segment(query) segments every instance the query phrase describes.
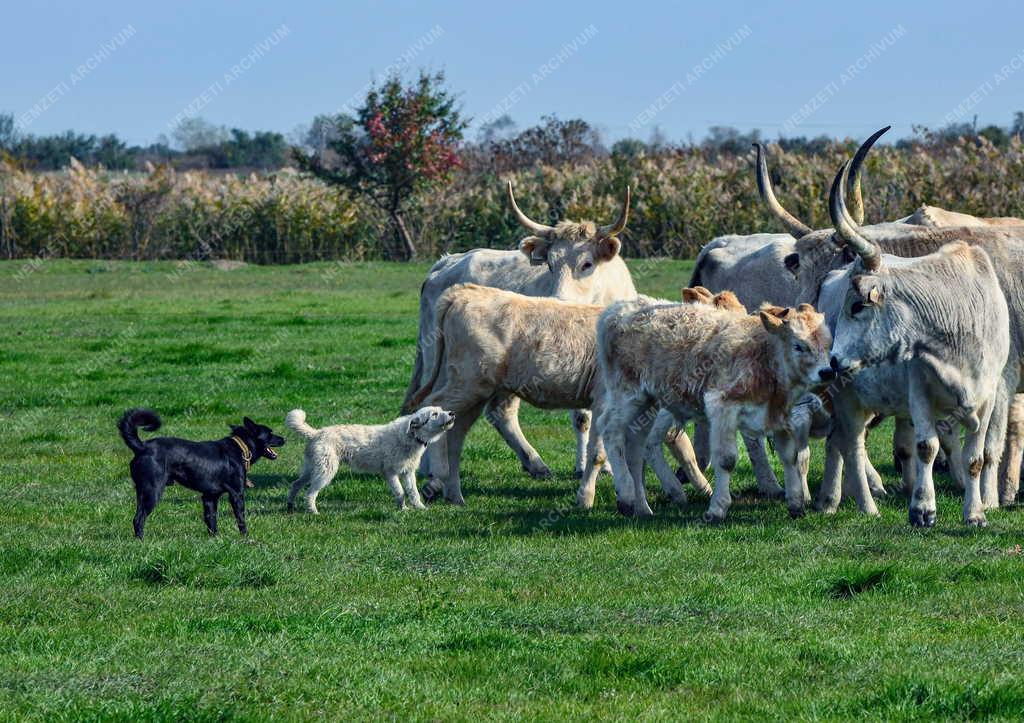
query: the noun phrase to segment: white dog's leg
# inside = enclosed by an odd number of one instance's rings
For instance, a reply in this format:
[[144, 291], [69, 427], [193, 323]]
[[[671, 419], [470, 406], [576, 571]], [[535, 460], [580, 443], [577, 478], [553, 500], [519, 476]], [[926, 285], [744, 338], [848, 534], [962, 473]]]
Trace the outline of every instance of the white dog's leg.
[[409, 502], [414, 509], [427, 509], [422, 500], [417, 486], [416, 473], [413, 471], [409, 471], [404, 474], [405, 491]]
[[399, 480], [398, 476], [393, 474], [388, 474], [386, 477], [387, 484], [395, 500], [398, 509], [400, 510], [405, 509], [405, 494]]
[[316, 465], [311, 465], [310, 475], [311, 479], [307, 497], [307, 503], [310, 513], [319, 514], [316, 502], [321, 490], [330, 484], [338, 470], [339, 462], [336, 456], [331, 453], [316, 461]]
[[309, 482], [309, 478], [307, 474], [307, 466], [305, 462], [298, 478], [293, 482], [289, 490], [287, 505], [288, 511], [294, 511], [294, 500], [303, 487]]

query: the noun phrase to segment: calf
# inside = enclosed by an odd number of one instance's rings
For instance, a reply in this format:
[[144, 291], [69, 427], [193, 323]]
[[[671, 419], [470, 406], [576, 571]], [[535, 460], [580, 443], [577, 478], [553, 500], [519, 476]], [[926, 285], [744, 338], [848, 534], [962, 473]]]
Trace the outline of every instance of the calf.
[[755, 435], [774, 431], [785, 471], [785, 494], [791, 514], [802, 515], [806, 501], [796, 443], [788, 432], [791, 409], [822, 376], [829, 374], [828, 359], [830, 336], [823, 317], [807, 304], [792, 308], [766, 308], [750, 316], [702, 305], [668, 305], [643, 307], [625, 314], [613, 304], [598, 323], [598, 360], [605, 393], [599, 431], [611, 461], [620, 512], [652, 515], [642, 482], [642, 444], [651, 408], [659, 404], [680, 420], [701, 416], [710, 422], [712, 463], [717, 477], [705, 521], [723, 521], [731, 503], [729, 480], [737, 460], [736, 434], [739, 429]]

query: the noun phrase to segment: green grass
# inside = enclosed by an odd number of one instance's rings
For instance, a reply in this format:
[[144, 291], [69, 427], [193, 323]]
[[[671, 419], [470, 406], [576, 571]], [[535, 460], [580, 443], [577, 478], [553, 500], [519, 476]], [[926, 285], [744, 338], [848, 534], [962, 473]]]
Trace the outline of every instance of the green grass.
[[[602, 477], [593, 513], [574, 510], [573, 441], [565, 414], [524, 409], [523, 428], [557, 474], [549, 481], [530, 481], [491, 427], [476, 425], [463, 459], [466, 509], [437, 504], [424, 513], [397, 513], [381, 479], [344, 473], [320, 496], [321, 516], [284, 513], [287, 485], [297, 472], [302, 447], [292, 439], [276, 462], [259, 462], [249, 497], [251, 545], [240, 540], [224, 503], [219, 539], [207, 538], [197, 495], [173, 486], [149, 521], [144, 544], [130, 536], [135, 497], [127, 471], [129, 454], [113, 426], [126, 406], [147, 405], [162, 413], [165, 433], [203, 440], [220, 436], [245, 413], [280, 430], [285, 411], [301, 405], [313, 424], [388, 421], [401, 404], [411, 367], [422, 265], [319, 265], [220, 272], [202, 267], [176, 275], [172, 264], [51, 262], [18, 279], [19, 264], [0, 264], [0, 718], [93, 719], [365, 718], [464, 719], [495, 718], [1013, 718], [1024, 712], [1024, 557], [1013, 550], [1024, 539], [1024, 520], [1017, 509], [993, 511], [986, 531], [961, 525], [958, 497], [943, 480], [935, 529], [911, 530], [901, 495], [881, 500], [882, 519], [867, 519], [845, 505], [837, 516], [789, 520], [783, 504], [757, 500], [748, 463], [740, 462], [735, 506], [722, 527], [701, 524], [702, 501], [680, 510], [659, 502], [654, 521], [638, 523], [616, 516], [608, 477]], [[645, 292], [674, 297], [688, 277], [688, 263], [636, 264], [638, 286]], [[886, 427], [871, 434], [872, 457], [889, 482], [895, 482]], [[816, 448], [811, 480], [820, 479], [820, 450]]]

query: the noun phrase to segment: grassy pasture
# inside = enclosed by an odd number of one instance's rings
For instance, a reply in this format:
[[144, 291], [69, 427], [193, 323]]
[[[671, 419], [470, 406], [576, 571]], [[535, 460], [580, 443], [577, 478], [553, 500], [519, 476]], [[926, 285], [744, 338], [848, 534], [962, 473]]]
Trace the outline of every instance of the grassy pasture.
[[[422, 265], [312, 265], [219, 271], [203, 266], [177, 273], [173, 264], [50, 261], [27, 273], [21, 263], [0, 264], [0, 687], [0, 719], [297, 719], [324, 716], [347, 719], [612, 718], [1016, 718], [1024, 711], [1024, 520], [1017, 509], [990, 512], [990, 528], [970, 531], [959, 522], [959, 497], [942, 479], [936, 529], [912, 530], [900, 494], [881, 500], [882, 519], [866, 519], [847, 505], [835, 516], [789, 520], [783, 504], [757, 500], [748, 462], [741, 460], [734, 506], [726, 525], [702, 525], [703, 500], [679, 510], [659, 500], [656, 520], [638, 523], [616, 516], [609, 480], [602, 477], [593, 513], [574, 510], [573, 441], [565, 414], [524, 409], [523, 428], [557, 474], [549, 481], [529, 480], [496, 433], [483, 422], [471, 434], [463, 462], [466, 509], [437, 504], [425, 513], [395, 511], [382, 479], [343, 473], [320, 497], [321, 516], [284, 513], [287, 486], [298, 470], [302, 447], [292, 438], [277, 462], [259, 462], [248, 498], [251, 544], [240, 541], [224, 500], [219, 539], [206, 538], [198, 495], [172, 486], [150, 519], [144, 544], [130, 537], [135, 496], [126, 470], [130, 455], [113, 426], [126, 406], [150, 405], [164, 417], [164, 433], [198, 439], [219, 437], [245, 413], [280, 430], [285, 411], [301, 405], [314, 426], [345, 421], [385, 422], [398, 409], [410, 374]], [[687, 262], [639, 262], [633, 266], [641, 292], [674, 297], [689, 275]], [[889, 482], [895, 481], [886, 426], [871, 435], [871, 456]], [[821, 477], [820, 449], [816, 449], [811, 481]]]

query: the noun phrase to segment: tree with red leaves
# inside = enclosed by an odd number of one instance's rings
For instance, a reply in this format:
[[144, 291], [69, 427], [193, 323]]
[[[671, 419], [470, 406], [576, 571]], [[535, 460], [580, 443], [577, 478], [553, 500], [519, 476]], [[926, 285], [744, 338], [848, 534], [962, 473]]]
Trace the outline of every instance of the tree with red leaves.
[[355, 117], [342, 113], [330, 120], [329, 138], [321, 146], [326, 152], [307, 154], [297, 148], [294, 155], [300, 167], [329, 184], [342, 187], [369, 200], [387, 214], [406, 260], [413, 260], [416, 254], [415, 243], [403, 217], [419, 193], [447, 184], [460, 163], [458, 148], [467, 124], [461, 117], [454, 96], [443, 87], [444, 73], [429, 74], [421, 71], [416, 82], [406, 88], [398, 76], [391, 77], [380, 86], [371, 88]]

